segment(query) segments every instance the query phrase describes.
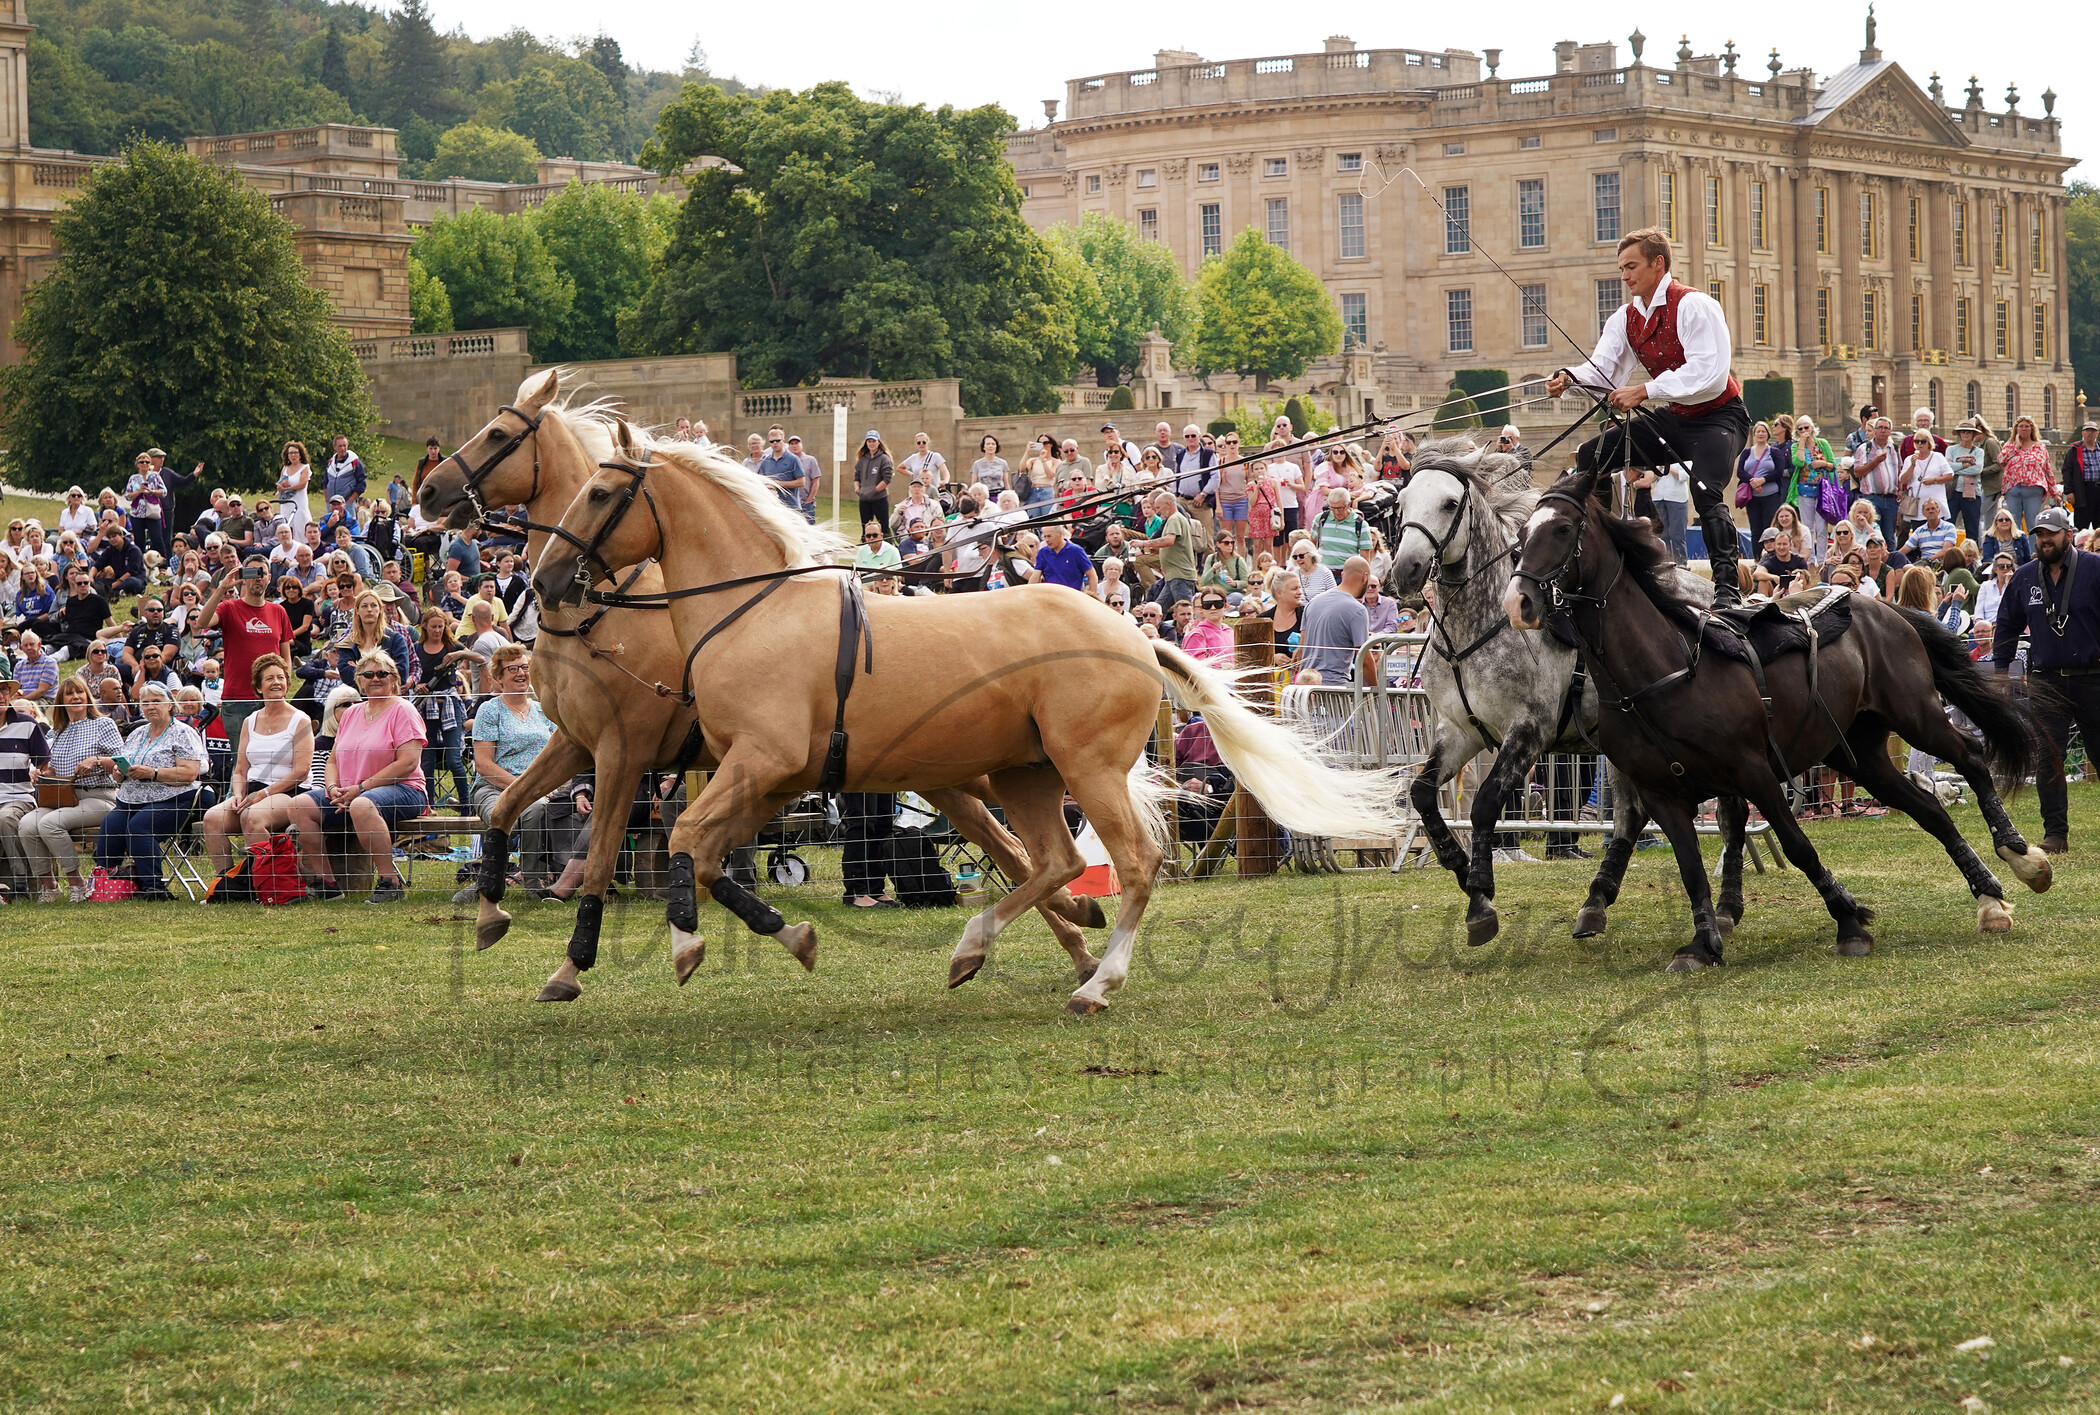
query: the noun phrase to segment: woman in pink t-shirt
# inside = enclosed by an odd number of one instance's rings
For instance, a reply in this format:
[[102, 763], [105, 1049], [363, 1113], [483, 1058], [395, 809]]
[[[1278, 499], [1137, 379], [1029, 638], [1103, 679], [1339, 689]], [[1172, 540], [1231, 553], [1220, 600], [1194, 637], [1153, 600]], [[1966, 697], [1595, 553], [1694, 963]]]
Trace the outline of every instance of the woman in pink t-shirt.
[[357, 684], [366, 700], [344, 710], [324, 773], [324, 786], [297, 798], [292, 810], [310, 895], [323, 901], [343, 895], [330, 870], [325, 832], [346, 823], [354, 829], [375, 870], [375, 887], [367, 903], [389, 903], [405, 897], [405, 886], [393, 866], [392, 825], [424, 814], [430, 804], [420, 759], [427, 738], [422, 717], [410, 701], [399, 696], [400, 672], [389, 653], [365, 652], [356, 665]]

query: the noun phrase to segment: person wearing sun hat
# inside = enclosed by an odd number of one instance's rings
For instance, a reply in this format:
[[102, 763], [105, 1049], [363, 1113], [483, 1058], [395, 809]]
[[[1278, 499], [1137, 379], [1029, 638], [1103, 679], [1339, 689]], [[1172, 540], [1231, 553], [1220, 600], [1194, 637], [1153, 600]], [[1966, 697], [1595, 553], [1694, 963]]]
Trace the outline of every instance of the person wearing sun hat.
[[888, 489], [895, 475], [895, 466], [878, 430], [869, 429], [865, 434], [854, 468], [854, 486], [859, 505], [858, 522], [864, 526], [871, 520], [885, 527], [889, 524], [890, 506]]

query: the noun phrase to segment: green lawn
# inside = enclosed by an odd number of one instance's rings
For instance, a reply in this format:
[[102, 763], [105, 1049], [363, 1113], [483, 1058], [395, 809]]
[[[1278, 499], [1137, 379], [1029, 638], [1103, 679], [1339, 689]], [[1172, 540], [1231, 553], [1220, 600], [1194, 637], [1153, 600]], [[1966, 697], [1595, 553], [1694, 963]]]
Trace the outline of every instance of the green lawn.
[[2100, 1223], [2100, 975], [2091, 862], [2100, 846], [2100, 791], [2075, 786], [2074, 843], [2051, 895], [2018, 899], [2016, 933], [1986, 940], [1945, 856], [1900, 818], [1817, 827], [1834, 867], [1881, 914], [1874, 957], [1835, 959], [1831, 925], [1798, 872], [1753, 876], [1729, 968], [1680, 980], [1658, 969], [1689, 929], [1666, 854], [1642, 851], [1606, 939], [1565, 937], [1588, 870], [1572, 863], [1503, 870], [1504, 938], [1468, 952], [1447, 878], [1434, 872], [1163, 887], [1130, 982], [1108, 1014], [1078, 1022], [1059, 1010], [1071, 982], [1039, 922], [1016, 926], [985, 976], [953, 993], [941, 988], [959, 914], [862, 916], [806, 897], [781, 902], [823, 935], [814, 976], [709, 908], [710, 958], [684, 991], [672, 987], [657, 907], [610, 911], [605, 956], [575, 1006], [529, 1003], [568, 933], [568, 910], [543, 907], [483, 955], [445, 903], [282, 911], [116, 906], [8, 909], [0, 1111], [0, 1400], [9, 1410], [899, 1410], [1922, 1411], [2100, 1410]]

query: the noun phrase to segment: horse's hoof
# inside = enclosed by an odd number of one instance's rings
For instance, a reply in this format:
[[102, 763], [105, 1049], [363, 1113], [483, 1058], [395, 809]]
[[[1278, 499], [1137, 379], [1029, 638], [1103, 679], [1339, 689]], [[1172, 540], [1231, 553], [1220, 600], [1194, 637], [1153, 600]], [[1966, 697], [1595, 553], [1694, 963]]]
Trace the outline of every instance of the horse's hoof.
[[1108, 921], [1098, 899], [1091, 896], [1075, 895], [1072, 921], [1084, 928], [1099, 929], [1107, 927]]
[[539, 1002], [570, 1002], [580, 997], [582, 990], [577, 984], [560, 981], [549, 981], [538, 993], [535, 1000]]
[[1476, 947], [1481, 946], [1493, 940], [1499, 932], [1499, 913], [1490, 905], [1482, 905], [1484, 912], [1477, 915], [1469, 914], [1467, 921], [1467, 941], [1469, 946]]
[[2013, 917], [2009, 906], [2001, 899], [1985, 895], [1979, 900], [1978, 917], [1979, 932], [1989, 934], [2010, 932], [2013, 927]]
[[1577, 939], [1589, 938], [1602, 934], [1607, 927], [1608, 915], [1604, 906], [1585, 904], [1577, 914], [1571, 936]]
[[1869, 934], [1856, 937], [1839, 939], [1836, 945], [1836, 955], [1843, 957], [1863, 957], [1871, 954], [1873, 939]]
[[1737, 926], [1738, 920], [1724, 913], [1716, 913], [1715, 920], [1717, 929], [1724, 940], [1731, 937]]
[[684, 931], [673, 925], [672, 929], [674, 942], [672, 959], [676, 984], [682, 988], [702, 963], [705, 955], [705, 942], [701, 935]]
[[772, 936], [808, 971], [813, 972], [816, 966], [817, 940], [814, 925], [806, 921], [785, 927]]
[[973, 958], [952, 960], [947, 986], [951, 989], [959, 986], [975, 977], [981, 969], [984, 961], [983, 956]]
[[2013, 870], [2017, 878], [2032, 891], [2038, 893], [2046, 892], [2053, 882], [2053, 867], [2047, 854], [2039, 847], [2030, 845], [2024, 854], [2015, 852], [2008, 846], [1999, 846], [1996, 852]]
[[494, 911], [494, 917], [477, 922], [476, 937], [477, 951], [485, 950], [493, 946], [505, 936], [512, 921], [512, 915], [499, 909]]
[[1106, 1003], [1074, 994], [1066, 1003], [1066, 1010], [1076, 1016], [1087, 1016], [1106, 1009]]
[[1664, 971], [1668, 973], [1687, 973], [1699, 971], [1708, 967], [1721, 966], [1720, 960], [1705, 958], [1690, 950], [1684, 950], [1674, 955]]

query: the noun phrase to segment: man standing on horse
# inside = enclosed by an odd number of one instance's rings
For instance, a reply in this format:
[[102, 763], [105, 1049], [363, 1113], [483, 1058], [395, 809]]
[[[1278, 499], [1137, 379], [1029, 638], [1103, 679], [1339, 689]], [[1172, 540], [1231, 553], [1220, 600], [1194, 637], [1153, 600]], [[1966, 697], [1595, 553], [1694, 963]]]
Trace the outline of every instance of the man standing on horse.
[[[1611, 468], [1627, 455], [1622, 439], [1631, 435], [1633, 464], [1658, 468], [1681, 462], [1689, 467], [1691, 498], [1697, 509], [1712, 568], [1716, 608], [1738, 602], [1736, 525], [1724, 492], [1751, 429], [1739, 382], [1731, 373], [1732, 342], [1723, 312], [1717, 301], [1670, 278], [1670, 238], [1656, 228], [1629, 233], [1618, 244], [1618, 268], [1632, 298], [1607, 320], [1591, 358], [1576, 368], [1555, 373], [1546, 388], [1557, 399], [1573, 382], [1607, 394], [1610, 407], [1629, 416], [1651, 397], [1668, 400], [1661, 413], [1640, 414], [1581, 445], [1575, 462], [1578, 469]], [[1647, 375], [1645, 381], [1630, 381], [1637, 366]]]
[[2100, 556], [2075, 548], [2071, 518], [2059, 507], [2040, 512], [2031, 528], [2036, 557], [2016, 570], [2002, 592], [1991, 642], [1994, 671], [2006, 676], [2024, 631], [2028, 641], [2027, 682], [2030, 700], [2059, 760], [2036, 772], [2036, 787], [2044, 825], [2043, 850], [2054, 855], [2068, 850], [2068, 801], [2060, 760], [2075, 725], [2091, 751], [2100, 740]]

